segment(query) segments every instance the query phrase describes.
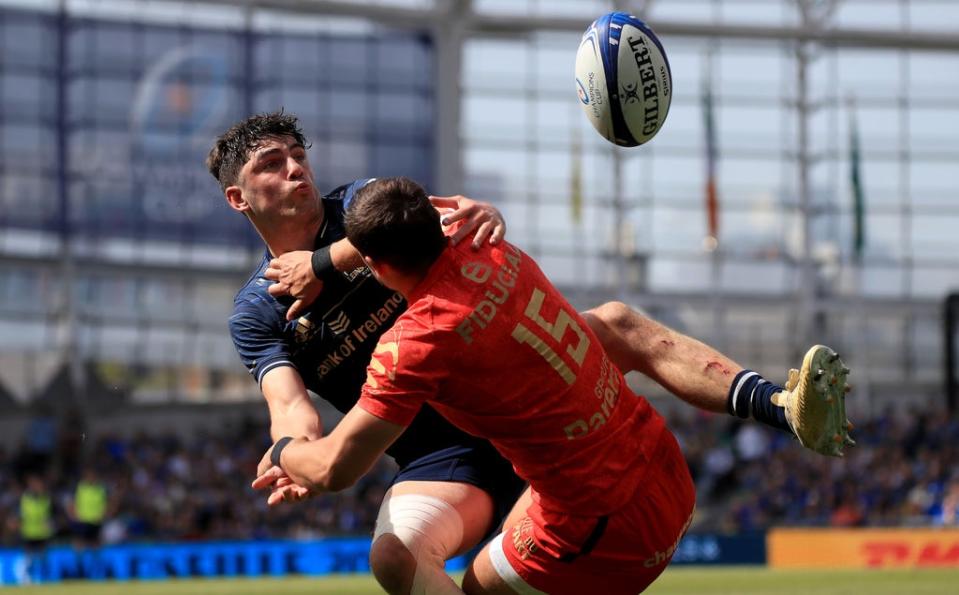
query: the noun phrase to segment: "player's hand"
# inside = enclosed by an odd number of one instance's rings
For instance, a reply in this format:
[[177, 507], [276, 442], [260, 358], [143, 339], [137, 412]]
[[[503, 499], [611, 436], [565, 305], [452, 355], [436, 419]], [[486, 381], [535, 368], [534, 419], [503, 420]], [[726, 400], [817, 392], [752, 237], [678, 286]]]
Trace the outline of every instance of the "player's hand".
[[286, 316], [287, 320], [294, 320], [316, 299], [323, 289], [323, 282], [314, 275], [312, 267], [312, 251], [292, 251], [271, 260], [263, 277], [276, 282], [268, 288], [268, 292], [275, 297], [286, 295], [292, 296], [295, 300], [288, 310]]
[[258, 464], [256, 472], [258, 478], [262, 477], [267, 475], [271, 468], [275, 467], [272, 462], [272, 445], [264, 454]]
[[266, 452], [261, 458], [261, 459], [257, 466], [256, 474], [258, 478], [266, 474], [269, 469], [274, 466], [271, 460], [271, 455], [272, 447], [266, 451]]
[[504, 238], [506, 230], [506, 225], [501, 213], [490, 204], [476, 201], [461, 195], [447, 197], [430, 196], [429, 200], [442, 216], [441, 222], [445, 227], [462, 219], [466, 222], [451, 236], [451, 241], [454, 245], [467, 236], [476, 231], [472, 244], [473, 249], [478, 249], [488, 237], [490, 245], [496, 245]]
[[252, 484], [253, 489], [263, 489], [270, 488], [271, 492], [267, 500], [268, 506], [275, 506], [284, 502], [298, 502], [310, 497], [311, 493], [309, 489], [293, 482], [280, 467], [272, 466], [254, 480]]

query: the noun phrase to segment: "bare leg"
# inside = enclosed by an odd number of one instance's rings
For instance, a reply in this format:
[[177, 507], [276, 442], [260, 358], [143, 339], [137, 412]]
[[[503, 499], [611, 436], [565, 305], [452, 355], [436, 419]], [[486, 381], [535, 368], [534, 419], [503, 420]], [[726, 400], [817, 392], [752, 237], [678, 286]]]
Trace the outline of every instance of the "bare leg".
[[431, 481], [404, 481], [393, 486], [384, 498], [370, 555], [371, 570], [386, 592], [394, 594], [432, 595], [461, 593], [460, 589], [445, 572], [443, 564], [447, 559], [466, 552], [477, 544], [487, 532], [494, 521], [492, 499], [486, 492], [475, 486], [463, 483]]
[[643, 315], [621, 302], [610, 302], [582, 314], [603, 345], [612, 360], [623, 372], [637, 371], [647, 376], [684, 401], [701, 409], [719, 413], [725, 412], [728, 393], [733, 380], [743, 367], [711, 347], [695, 339], [677, 332]]
[[850, 371], [834, 351], [823, 345], [815, 345], [807, 352], [800, 369], [791, 370], [785, 388], [768, 382], [756, 373], [750, 372], [713, 348], [650, 319], [620, 302], [609, 302], [585, 313], [584, 317], [598, 337], [612, 360], [621, 370], [641, 372], [687, 403], [710, 412], [730, 412], [743, 419], [750, 417], [773, 428], [796, 435], [804, 446], [818, 453], [830, 456], [843, 456], [842, 448], [856, 444], [848, 434], [852, 427], [845, 414], [845, 394], [850, 391], [846, 379]]
[[516, 591], [509, 587], [506, 582], [497, 572], [492, 564], [490, 556], [491, 543], [488, 543], [471, 563], [463, 580], [463, 592], [469, 595], [516, 595]]

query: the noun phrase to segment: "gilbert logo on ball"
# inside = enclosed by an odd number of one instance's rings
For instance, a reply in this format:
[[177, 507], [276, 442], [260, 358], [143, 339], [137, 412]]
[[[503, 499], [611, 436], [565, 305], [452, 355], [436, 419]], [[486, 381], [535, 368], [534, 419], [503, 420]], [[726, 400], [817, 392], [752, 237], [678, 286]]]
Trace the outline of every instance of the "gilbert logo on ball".
[[575, 68], [577, 92], [584, 111], [592, 124], [603, 137], [618, 145], [626, 147], [637, 146], [649, 141], [661, 129], [669, 110], [672, 86], [671, 73], [665, 52], [658, 38], [644, 22], [633, 16], [618, 11], [602, 16], [591, 24], [584, 34], [577, 55]]

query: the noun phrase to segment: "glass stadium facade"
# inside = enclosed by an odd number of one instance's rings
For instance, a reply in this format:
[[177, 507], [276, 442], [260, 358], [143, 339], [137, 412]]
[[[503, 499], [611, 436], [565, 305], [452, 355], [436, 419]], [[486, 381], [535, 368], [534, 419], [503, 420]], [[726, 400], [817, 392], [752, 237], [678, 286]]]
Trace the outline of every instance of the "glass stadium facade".
[[[941, 0], [804, 1], [680, 0], [635, 2], [479, 0], [362, 2], [290, 0], [239, 8], [224, 0], [203, 2], [78, 0], [28, 2], [0, 0], [0, 397], [19, 404], [50, 397], [100, 400], [217, 402], [260, 398], [230, 345], [226, 324], [234, 292], [263, 251], [257, 236], [226, 206], [202, 162], [214, 136], [247, 113], [284, 108], [299, 115], [314, 143], [309, 155], [322, 187], [330, 188], [358, 177], [405, 174], [423, 181], [436, 193], [463, 193], [497, 203], [509, 221], [509, 238], [540, 261], [547, 273], [580, 308], [619, 298], [777, 379], [811, 341], [835, 345], [854, 369], [856, 410], [903, 398], [941, 403], [943, 391], [943, 300], [959, 286], [959, 208], [956, 204], [959, 124], [959, 5]], [[613, 8], [631, 10], [652, 24], [667, 49], [675, 85], [671, 113], [655, 141], [639, 149], [617, 149], [594, 134], [575, 101], [571, 66], [580, 34], [594, 17]], [[719, 214], [718, 248], [707, 250], [705, 110], [714, 113]], [[856, 188], [862, 192], [862, 242], [856, 243]], [[636, 378], [640, 390], [659, 392]]]

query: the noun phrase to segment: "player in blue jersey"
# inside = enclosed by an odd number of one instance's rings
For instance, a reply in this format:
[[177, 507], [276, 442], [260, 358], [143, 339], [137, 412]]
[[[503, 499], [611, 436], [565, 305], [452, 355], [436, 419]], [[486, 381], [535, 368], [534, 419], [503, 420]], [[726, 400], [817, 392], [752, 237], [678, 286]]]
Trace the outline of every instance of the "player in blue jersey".
[[[237, 295], [229, 325], [236, 349], [258, 383], [269, 407], [273, 439], [288, 435], [320, 438], [322, 421], [307, 392], [313, 391], [345, 413], [357, 402], [374, 346], [406, 306], [402, 297], [378, 283], [346, 240], [342, 215], [357, 189], [366, 181], [355, 181], [321, 197], [315, 186], [306, 151], [308, 146], [293, 116], [276, 113], [249, 118], [222, 134], [209, 154], [207, 165], [220, 184], [229, 206], [248, 217], [268, 247], [261, 263]], [[445, 560], [469, 550], [494, 530], [526, 486], [488, 442], [464, 434], [430, 409], [423, 412], [388, 452], [401, 469], [383, 501], [376, 525], [370, 561], [375, 576], [389, 592], [442, 592], [453, 584], [443, 570]], [[314, 291], [308, 308], [301, 301], [272, 295], [266, 273], [273, 257], [295, 253], [308, 255], [322, 279], [322, 291]], [[451, 219], [465, 218], [494, 242], [503, 236], [503, 222], [495, 208], [463, 198]], [[274, 501], [299, 499], [307, 495], [295, 486], [280, 486], [273, 492]]]
[[[276, 113], [253, 117], [239, 123], [218, 138], [206, 161], [231, 208], [247, 216], [267, 245], [267, 254], [237, 296], [229, 327], [238, 351], [259, 385], [269, 407], [273, 440], [286, 436], [320, 438], [322, 422], [306, 390], [312, 390], [345, 413], [357, 402], [377, 339], [406, 307], [401, 297], [379, 285], [345, 237], [343, 211], [365, 181], [348, 183], [322, 198], [316, 189], [306, 153], [307, 144], [293, 116]], [[443, 571], [443, 560], [468, 550], [491, 532], [524, 488], [509, 464], [489, 444], [458, 431], [430, 409], [424, 410], [389, 451], [401, 468], [380, 509], [370, 561], [375, 576], [389, 592], [454, 592], [455, 586]], [[613, 360], [621, 369], [642, 371], [681, 398], [706, 409], [748, 416], [789, 431], [783, 406], [770, 406], [776, 391], [758, 389], [765, 381], [707, 346], [639, 315], [621, 303], [609, 303], [584, 314]], [[438, 204], [461, 207], [445, 219], [469, 221], [452, 236], [454, 241], [474, 232], [473, 243], [496, 242], [503, 237], [502, 219], [492, 207], [458, 197]], [[305, 488], [280, 481], [275, 484], [270, 503], [296, 500], [309, 495]], [[817, 354], [804, 369], [799, 389], [807, 386]], [[258, 476], [271, 467], [268, 458], [259, 465]]]

